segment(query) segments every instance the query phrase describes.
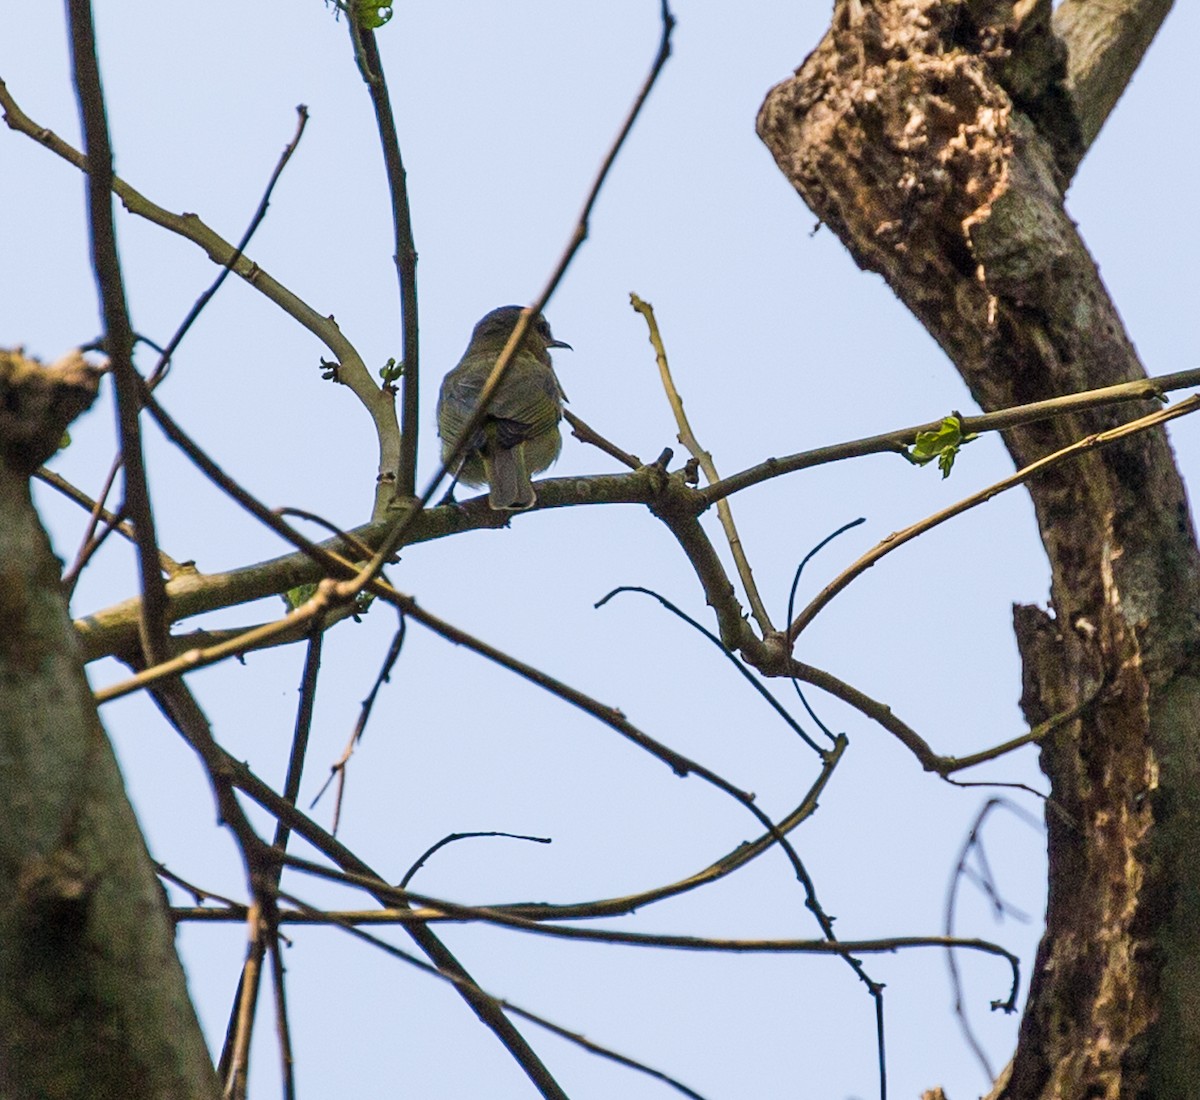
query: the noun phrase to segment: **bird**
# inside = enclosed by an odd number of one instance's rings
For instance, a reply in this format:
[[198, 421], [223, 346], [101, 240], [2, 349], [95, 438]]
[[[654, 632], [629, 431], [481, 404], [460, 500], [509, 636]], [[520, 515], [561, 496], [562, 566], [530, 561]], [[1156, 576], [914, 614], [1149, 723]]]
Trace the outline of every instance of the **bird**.
[[[557, 459], [561, 446], [560, 424], [565, 396], [553, 368], [549, 348], [571, 349], [570, 345], [553, 337], [548, 322], [540, 313], [529, 322], [526, 332], [488, 406], [485, 417], [468, 442], [456, 471], [456, 480], [471, 486], [489, 486], [489, 506], [496, 511], [521, 511], [534, 506], [537, 496], [529, 477], [548, 468]], [[511, 305], [491, 310], [475, 325], [466, 353], [442, 381], [436, 409], [443, 462], [449, 462], [492, 370], [522, 313], [522, 307]]]

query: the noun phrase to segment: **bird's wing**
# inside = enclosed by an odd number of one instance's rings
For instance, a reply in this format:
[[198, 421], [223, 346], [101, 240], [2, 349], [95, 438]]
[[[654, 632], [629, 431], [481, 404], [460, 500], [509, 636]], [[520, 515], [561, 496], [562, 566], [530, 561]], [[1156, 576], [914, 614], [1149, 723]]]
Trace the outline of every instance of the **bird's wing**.
[[[476, 404], [485, 380], [466, 372], [455, 370], [445, 376], [439, 394], [437, 409], [439, 436], [447, 443], [452, 443], [462, 431]], [[482, 441], [481, 432], [473, 446], [478, 446]]]
[[[562, 416], [562, 391], [552, 368], [536, 360], [520, 358], [515, 360], [489, 411], [491, 417], [502, 423], [502, 445], [513, 446], [525, 439], [538, 436], [555, 429]], [[513, 437], [511, 442], [504, 439], [505, 435]]]

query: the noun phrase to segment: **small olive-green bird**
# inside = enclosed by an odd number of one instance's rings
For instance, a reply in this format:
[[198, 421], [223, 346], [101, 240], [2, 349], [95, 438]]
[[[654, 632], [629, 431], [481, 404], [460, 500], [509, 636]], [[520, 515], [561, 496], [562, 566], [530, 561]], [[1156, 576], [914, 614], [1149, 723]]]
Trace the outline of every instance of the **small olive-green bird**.
[[[515, 511], [532, 507], [537, 497], [529, 477], [548, 468], [558, 456], [561, 446], [560, 424], [565, 396], [553, 369], [549, 349], [571, 347], [553, 337], [545, 317], [539, 315], [531, 321], [488, 408], [487, 415], [470, 442], [457, 471], [457, 480], [472, 486], [488, 485], [491, 509]], [[478, 322], [462, 360], [443, 378], [436, 412], [444, 462], [448, 459], [477, 403], [480, 394], [522, 311], [520, 306], [504, 306], [491, 311]]]

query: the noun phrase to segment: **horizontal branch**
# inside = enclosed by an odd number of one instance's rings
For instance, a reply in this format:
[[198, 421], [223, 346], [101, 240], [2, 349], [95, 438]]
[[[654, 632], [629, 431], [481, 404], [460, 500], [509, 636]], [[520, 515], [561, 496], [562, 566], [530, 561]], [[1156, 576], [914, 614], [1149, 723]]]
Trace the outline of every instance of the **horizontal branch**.
[[[327, 575], [309, 553], [298, 551], [222, 573], [189, 573], [172, 579], [166, 586], [169, 620], [176, 622], [207, 611], [236, 606], [289, 591], [301, 585], [317, 583]], [[657, 488], [662, 472], [652, 466], [629, 474], [539, 481], [537, 509], [604, 503], [650, 503], [660, 495]], [[134, 597], [75, 620], [86, 661], [129, 652], [135, 644], [140, 601]], [[428, 509], [416, 516], [403, 545], [413, 545], [472, 530], [499, 529], [509, 525], [511, 515], [489, 509], [485, 495], [471, 501]], [[392, 526], [390, 521], [376, 521], [351, 529], [348, 534], [368, 547], [376, 547]], [[336, 536], [318, 544], [321, 549], [357, 560], [360, 552]], [[681, 485], [679, 492], [691, 492]]]
[[[919, 432], [937, 429], [941, 419], [762, 463], [701, 490], [690, 488], [677, 475], [664, 479], [658, 466], [645, 466], [630, 473], [539, 480], [537, 501], [533, 510], [617, 503], [661, 506], [669, 493], [670, 511], [681, 525], [677, 535], [684, 534], [684, 518], [699, 515], [717, 498], [785, 474], [830, 462], [882, 452], [902, 453]], [[319, 581], [326, 575], [308, 554], [297, 552], [222, 573], [192, 573], [172, 579], [166, 586], [169, 619], [174, 622], [208, 611], [235, 606]], [[1087, 408], [1160, 396], [1168, 392], [1200, 384], [1200, 370], [1191, 370], [1024, 405], [981, 416], [962, 418], [963, 430], [975, 433], [995, 431]], [[412, 545], [472, 530], [501, 528], [521, 518], [490, 510], [484, 496], [458, 504], [427, 509], [414, 517], [402, 545]], [[135, 645], [140, 601], [132, 598], [75, 620], [86, 660], [128, 652]], [[356, 527], [349, 533], [368, 546], [376, 547], [392, 525], [382, 521]], [[723, 641], [732, 649], [738, 649], [754, 636], [747, 626], [735, 627]], [[325, 549], [347, 555], [354, 552], [337, 538], [319, 544]], [[735, 625], [740, 615], [730, 587], [726, 621]]]
[[[981, 415], [960, 417], [963, 434], [981, 434], [1008, 429], [1077, 412], [1130, 401], [1161, 398], [1168, 392], [1200, 385], [1200, 368], [1093, 389], [1012, 407]], [[780, 475], [851, 458], [880, 453], [904, 453], [914, 442], [918, 434], [937, 430], [942, 425], [940, 419], [848, 442], [843, 442], [781, 458], [771, 458], [756, 466], [700, 490], [700, 495], [708, 503]]]
[[[1013, 980], [1006, 1006], [1014, 1004], [1019, 982], [1019, 958], [1000, 945], [983, 939], [940, 935], [885, 937], [857, 940], [769, 939], [739, 939], [636, 932], [563, 926], [529, 919], [491, 909], [448, 902], [394, 887], [390, 892], [403, 899], [422, 905], [423, 909], [393, 908], [382, 911], [321, 912], [307, 907], [303, 910], [280, 909], [280, 923], [337, 925], [342, 927], [372, 924], [417, 924], [472, 921], [549, 937], [624, 946], [739, 954], [819, 954], [850, 955], [890, 953], [912, 948], [960, 948], [978, 951], [1007, 960]], [[246, 907], [197, 907], [172, 909], [175, 919], [200, 922], [234, 922], [246, 920]], [[292, 868], [328, 875], [324, 869], [290, 856], [286, 862]]]
[[[329, 910], [279, 908], [279, 924], [308, 925], [349, 924], [359, 926], [375, 925], [479, 922], [558, 937], [628, 946], [651, 947], [724, 953], [792, 953], [837, 954], [847, 951], [858, 954], [887, 953], [914, 947], [964, 948], [981, 951], [1017, 963], [1017, 957], [998, 944], [978, 938], [935, 935], [887, 937], [859, 940], [783, 939], [738, 939], [579, 928], [513, 918], [501, 911], [449, 905], [418, 908], [393, 908], [369, 910]], [[203, 923], [244, 923], [250, 908], [240, 904], [232, 906], [172, 907], [169, 912], [176, 922]]]

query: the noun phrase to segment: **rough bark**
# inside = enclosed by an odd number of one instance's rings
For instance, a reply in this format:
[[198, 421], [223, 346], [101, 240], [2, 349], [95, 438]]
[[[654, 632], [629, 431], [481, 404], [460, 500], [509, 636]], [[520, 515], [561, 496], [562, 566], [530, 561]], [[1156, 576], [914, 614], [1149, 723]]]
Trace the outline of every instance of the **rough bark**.
[[97, 377], [78, 357], [48, 370], [13, 354], [0, 353], [0, 1095], [7, 1100], [101, 1097], [207, 1100], [220, 1092], [187, 992], [165, 903], [82, 670], [81, 654], [59, 583], [60, 567], [34, 511], [29, 490], [29, 474], [56, 448], [69, 421], [93, 401]]
[[[880, 273], [942, 346], [985, 411], [1145, 375], [1099, 273], [1062, 202], [1070, 179], [1169, 5], [1162, 1], [1105, 5], [1122, 16], [1107, 26], [1120, 57], [1097, 46], [1094, 25], [1076, 21], [1078, 3], [1054, 20], [1041, 0], [849, 0], [836, 6], [831, 29], [795, 75], [768, 93], [758, 130], [787, 177], [863, 268]], [[1050, 780], [1048, 914], [1009, 1081], [996, 1094], [1013, 1100], [1192, 1097], [1200, 1074], [1200, 847], [1200, 670], [1197, 666], [1200, 559], [1182, 485], [1164, 433], [1145, 434], [1048, 472], [1029, 485], [1052, 573], [1051, 610], [1017, 609], [1017, 625], [1025, 671], [1023, 706], [1031, 724], [1095, 696], [1091, 709], [1043, 745], [1042, 766]], [[1040, 423], [1006, 433], [1007, 446], [1019, 466], [1140, 411], [1124, 409]]]

